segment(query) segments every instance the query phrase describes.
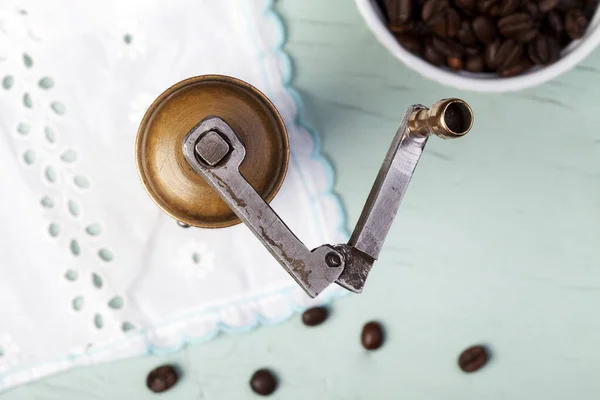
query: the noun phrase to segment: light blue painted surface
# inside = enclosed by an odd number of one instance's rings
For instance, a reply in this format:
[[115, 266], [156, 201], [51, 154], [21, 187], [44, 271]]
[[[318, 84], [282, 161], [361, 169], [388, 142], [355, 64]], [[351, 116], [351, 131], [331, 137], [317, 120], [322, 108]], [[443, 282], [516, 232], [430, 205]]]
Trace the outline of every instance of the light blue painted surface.
[[[425, 80], [398, 63], [375, 40], [360, 19], [351, 0], [279, 0], [279, 8], [288, 24], [289, 41], [287, 46], [297, 69], [296, 85], [305, 100], [307, 120], [322, 134], [324, 149], [337, 168], [337, 188], [347, 207], [350, 225], [355, 222], [405, 107], [414, 102], [429, 104], [442, 97], [457, 96], [469, 101], [476, 114], [475, 130], [464, 139], [453, 141], [430, 140], [381, 258], [369, 280], [365, 293], [336, 302], [331, 319], [323, 326], [308, 330], [296, 319], [282, 325], [262, 328], [256, 332], [221, 336], [209, 344], [192, 346], [172, 355], [146, 357], [71, 371], [1, 394], [0, 400], [47, 399], [233, 399], [256, 398], [248, 389], [247, 380], [254, 369], [268, 365], [281, 375], [281, 386], [273, 399], [594, 399], [600, 397], [600, 349], [598, 345], [600, 289], [600, 135], [597, 126], [600, 115], [600, 55], [598, 51], [571, 73], [536, 89], [505, 95], [482, 95], [458, 92]], [[158, 397], [144, 388], [145, 374], [162, 362], [177, 362], [186, 373], [178, 387]], [[464, 347], [479, 341], [490, 345], [495, 358], [483, 371], [465, 376], [455, 367], [456, 357]], [[388, 341], [379, 352], [365, 353], [358, 344], [361, 325], [371, 319], [380, 319], [387, 327]]]

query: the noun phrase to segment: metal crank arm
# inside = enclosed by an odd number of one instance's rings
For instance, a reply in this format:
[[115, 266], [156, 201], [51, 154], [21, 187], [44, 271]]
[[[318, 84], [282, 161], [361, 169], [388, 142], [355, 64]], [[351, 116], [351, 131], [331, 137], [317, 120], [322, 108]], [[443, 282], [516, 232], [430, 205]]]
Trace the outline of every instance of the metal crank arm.
[[342, 254], [329, 245], [323, 245], [311, 251], [300, 241], [273, 210], [260, 196], [241, 174], [239, 168], [245, 156], [245, 148], [230, 126], [219, 117], [209, 117], [196, 126], [186, 137], [183, 144], [184, 157], [194, 170], [213, 188], [235, 213], [251, 230], [281, 265], [311, 297], [317, 296], [341, 274], [345, 265]]
[[384, 242], [430, 134], [434, 134], [443, 138], [455, 138], [466, 134], [472, 126], [473, 116], [470, 108], [463, 100], [447, 99], [434, 104], [430, 110], [420, 105], [409, 107], [387, 153], [355, 229], [348, 244], [332, 245], [325, 244], [311, 251], [292, 232], [240, 173], [239, 168], [245, 156], [245, 147], [228, 124], [219, 117], [208, 117], [189, 132], [183, 143], [184, 158], [196, 172], [201, 175], [257, 237], [283, 267], [311, 297], [315, 297], [334, 281], [352, 292], [360, 293], [374, 262], [378, 257]]
[[435, 103], [430, 110], [421, 105], [415, 105], [408, 108], [387, 153], [356, 226], [347, 245], [339, 247], [346, 256], [346, 268], [336, 281], [340, 286], [357, 293], [362, 292], [365, 282], [374, 262], [378, 257], [388, 233], [428, 139], [429, 135], [434, 134], [445, 139], [461, 137], [472, 128], [473, 116], [468, 104], [458, 99], [446, 99]]

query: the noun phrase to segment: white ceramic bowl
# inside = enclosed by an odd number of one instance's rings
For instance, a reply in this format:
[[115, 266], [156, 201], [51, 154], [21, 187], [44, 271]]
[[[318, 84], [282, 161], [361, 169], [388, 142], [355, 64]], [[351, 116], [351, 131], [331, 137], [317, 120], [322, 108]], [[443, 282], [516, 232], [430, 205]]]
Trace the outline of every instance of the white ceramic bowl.
[[572, 43], [561, 52], [561, 58], [550, 66], [533, 68], [527, 73], [515, 77], [503, 78], [487, 73], [476, 74], [463, 71], [455, 72], [447, 68], [438, 67], [434, 66], [403, 48], [388, 30], [376, 0], [355, 0], [358, 9], [368, 26], [372, 30], [379, 41], [397, 58], [410, 68], [422, 75], [439, 83], [461, 89], [479, 92], [504, 92], [515, 91], [535, 86], [550, 80], [568, 71], [590, 54], [600, 42], [600, 12], [596, 13], [588, 28], [584, 37]]

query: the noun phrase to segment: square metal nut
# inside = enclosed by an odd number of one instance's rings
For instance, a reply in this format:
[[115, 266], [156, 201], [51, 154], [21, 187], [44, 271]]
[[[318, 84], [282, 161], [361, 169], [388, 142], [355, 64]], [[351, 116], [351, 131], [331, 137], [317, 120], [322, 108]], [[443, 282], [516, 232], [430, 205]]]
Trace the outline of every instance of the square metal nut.
[[218, 132], [211, 130], [204, 134], [198, 141], [195, 146], [196, 153], [202, 160], [202, 161], [211, 166], [215, 166], [228, 154], [231, 149], [228, 143]]

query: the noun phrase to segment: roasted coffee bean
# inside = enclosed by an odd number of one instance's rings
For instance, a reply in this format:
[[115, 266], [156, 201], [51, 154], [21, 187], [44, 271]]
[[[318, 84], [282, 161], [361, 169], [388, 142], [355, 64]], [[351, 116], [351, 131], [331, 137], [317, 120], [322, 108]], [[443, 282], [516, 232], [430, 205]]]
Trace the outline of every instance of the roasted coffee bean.
[[277, 379], [271, 371], [267, 369], [260, 369], [255, 372], [252, 376], [249, 383], [251, 387], [254, 392], [260, 395], [267, 396], [271, 394], [276, 390], [277, 386]]
[[527, 0], [523, 6], [524, 10], [535, 20], [537, 20], [540, 18], [541, 14], [540, 10], [537, 3], [532, 0], [528, 1]]
[[444, 64], [445, 60], [445, 56], [437, 51], [433, 46], [431, 43], [429, 43], [425, 45], [424, 52], [423, 57], [424, 55], [425, 60], [434, 65], [437, 66]]
[[497, 4], [499, 0], [477, 0], [477, 9], [478, 9], [480, 13], [484, 13], [485, 14], [490, 12], [493, 7]]
[[587, 19], [581, 10], [576, 9], [567, 11], [565, 17], [564, 28], [569, 37], [574, 40], [581, 38], [585, 33], [588, 23]]
[[432, 23], [443, 16], [442, 14], [446, 9], [449, 5], [448, 0], [428, 0], [424, 3], [421, 14], [422, 20], [428, 23]]
[[461, 370], [468, 373], [474, 372], [480, 369], [487, 363], [488, 359], [488, 355], [485, 347], [478, 345], [469, 348], [463, 351], [460, 355], [458, 360], [458, 364]]
[[412, 15], [413, 0], [386, 0], [386, 7], [389, 21], [391, 25], [400, 25], [404, 24], [410, 20]]
[[468, 56], [465, 63], [465, 69], [470, 72], [477, 73], [483, 72], [485, 68], [485, 64], [484, 61], [483, 56], [479, 55], [471, 55], [473, 56]]
[[548, 26], [549, 30], [557, 36], [561, 35], [563, 31], [563, 21], [561, 17], [558, 12], [552, 11], [546, 17], [546, 22]]
[[392, 24], [388, 25], [388, 29], [392, 32], [398, 34], [406, 33], [412, 31], [414, 26], [414, 22], [413, 21], [409, 21], [404, 23], [400, 23], [395, 25]]
[[158, 393], [163, 392], [171, 388], [177, 383], [178, 379], [178, 374], [176, 370], [173, 366], [168, 365], [164, 365], [156, 368], [150, 372], [147, 376], [146, 383], [147, 387], [153, 392]]
[[500, 64], [502, 60], [499, 59], [497, 55], [502, 42], [501, 40], [498, 40], [493, 43], [488, 45], [485, 49], [484, 56], [485, 63], [488, 68], [495, 71]]
[[578, 9], [582, 7], [583, 5], [583, 1], [581, 0], [559, 0], [558, 5], [557, 3], [556, 9], [560, 10], [561, 11], [567, 11], [571, 9]]
[[537, 27], [533, 18], [526, 13], [517, 13], [501, 18], [498, 22], [498, 29], [505, 37], [523, 42], [527, 42], [533, 39], [537, 34]]
[[495, 18], [496, 17], [499, 15], [500, 7], [500, 6], [497, 2], [488, 12], [489, 15]]
[[422, 42], [419, 37], [415, 35], [410, 33], [404, 34], [399, 34], [395, 36], [398, 41], [405, 49], [414, 54], [420, 55], [423, 51], [423, 46]]
[[534, 64], [547, 65], [557, 61], [560, 55], [560, 45], [557, 39], [551, 37], [546, 35], [540, 35], [529, 43], [527, 49], [529, 58]]
[[384, 334], [382, 326], [377, 322], [372, 321], [364, 325], [362, 330], [361, 337], [361, 342], [364, 348], [368, 350], [374, 350], [379, 348], [383, 345], [384, 339]]
[[421, 37], [427, 36], [431, 33], [431, 29], [430, 26], [425, 23], [421, 21], [416, 21], [413, 26], [412, 33]]
[[431, 41], [434, 48], [440, 53], [447, 57], [453, 56], [457, 57], [461, 56], [464, 52], [463, 47], [458, 43], [454, 41], [449, 39], [445, 39], [434, 36]]
[[441, 37], [447, 37], [447, 20], [444, 15], [439, 17], [430, 23], [433, 33]]
[[483, 53], [482, 49], [478, 46], [468, 46], [470, 47], [465, 47], [465, 55], [470, 56], [479, 55], [483, 54]]
[[433, 32], [437, 35], [441, 37], [455, 37], [457, 33], [460, 26], [460, 16], [458, 12], [452, 8], [447, 8], [444, 15], [439, 18], [437, 18], [433, 24]]
[[476, 7], [477, 3], [476, 4], [476, 0], [455, 0], [454, 3], [456, 6], [468, 15], [471, 15]]
[[456, 37], [460, 28], [461, 24], [461, 19], [460, 15], [456, 10], [452, 8], [448, 8], [446, 13], [447, 27], [447, 36], [451, 38]]
[[472, 29], [477, 38], [482, 42], [487, 44], [493, 42], [498, 36], [498, 32], [496, 26], [493, 19], [489, 17], [483, 16], [477, 16], [473, 21], [472, 25]]
[[471, 21], [467, 20], [463, 20], [457, 33], [457, 38], [461, 44], [468, 46], [477, 44], [477, 38], [474, 33], [471, 26]]
[[509, 39], [503, 42], [498, 49], [497, 53], [497, 57], [500, 61], [498, 69], [505, 69], [509, 67], [518, 62], [523, 54], [523, 45], [517, 41]]
[[520, 61], [514, 64], [507, 68], [498, 70], [498, 74], [502, 77], [509, 77], [518, 75], [522, 74], [531, 68], [532, 64], [527, 57], [522, 57]]
[[497, 7], [492, 14], [494, 16], [500, 16], [500, 17], [509, 15], [515, 12], [518, 8], [520, 4], [520, 0], [502, 0], [495, 6]]
[[550, 11], [555, 8], [558, 4], [559, 0], [540, 0], [538, 3], [539, 10], [544, 13], [546, 13]]
[[328, 315], [328, 309], [325, 307], [313, 307], [306, 310], [302, 315], [302, 322], [307, 326], [314, 326], [319, 325], [327, 319]]
[[585, 16], [588, 20], [591, 20], [594, 16], [598, 7], [598, 3], [596, 1], [595, 3], [591, 3], [585, 4], [583, 11], [583, 12]]
[[447, 65], [453, 70], [458, 71], [463, 69], [463, 62], [461, 58], [457, 57], [448, 57], [446, 61]]

